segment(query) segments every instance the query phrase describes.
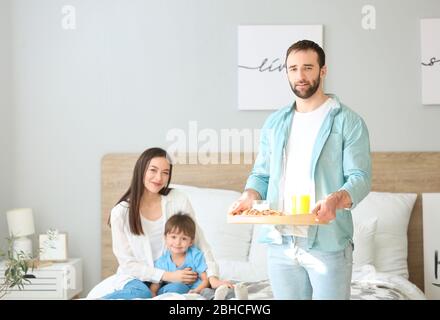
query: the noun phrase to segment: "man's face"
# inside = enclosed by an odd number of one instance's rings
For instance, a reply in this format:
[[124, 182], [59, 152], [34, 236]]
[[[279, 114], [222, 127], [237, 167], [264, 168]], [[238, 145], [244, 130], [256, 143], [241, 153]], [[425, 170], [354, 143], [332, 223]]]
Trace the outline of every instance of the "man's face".
[[291, 87], [296, 96], [303, 99], [307, 99], [314, 95], [320, 86], [321, 78], [325, 76], [327, 66], [319, 67], [318, 58], [318, 54], [314, 51], [308, 50], [306, 51], [292, 51], [289, 55], [286, 62], [288, 79]]

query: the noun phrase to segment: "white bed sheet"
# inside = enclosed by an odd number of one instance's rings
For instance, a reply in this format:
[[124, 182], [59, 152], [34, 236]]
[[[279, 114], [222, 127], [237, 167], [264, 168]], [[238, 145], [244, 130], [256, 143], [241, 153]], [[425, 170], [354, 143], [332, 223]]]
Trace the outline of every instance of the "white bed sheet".
[[375, 267], [372, 265], [364, 265], [359, 272], [353, 273], [351, 295], [352, 293], [352, 299], [373, 300], [426, 300], [426, 297], [422, 291], [414, 284], [404, 277], [399, 275], [381, 272], [377, 272]]
[[[351, 300], [426, 300], [426, 297], [418, 287], [405, 278], [401, 276], [389, 273], [377, 272], [373, 265], [364, 265], [359, 271], [353, 274], [351, 290]], [[268, 280], [254, 282], [243, 282], [248, 287], [249, 295], [249, 300], [269, 300], [274, 298]], [[164, 294], [153, 298], [156, 300], [204, 300], [203, 297], [197, 294]]]

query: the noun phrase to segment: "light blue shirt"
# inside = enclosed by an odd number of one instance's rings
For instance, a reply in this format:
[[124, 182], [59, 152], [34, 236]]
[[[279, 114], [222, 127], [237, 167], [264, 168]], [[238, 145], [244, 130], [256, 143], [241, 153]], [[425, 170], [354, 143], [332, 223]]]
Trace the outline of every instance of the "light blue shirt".
[[189, 247], [186, 253], [184, 263], [180, 266], [178, 268], [171, 258], [171, 253], [167, 249], [163, 255], [154, 262], [156, 268], [171, 272], [184, 269], [189, 267], [193, 271], [198, 273], [199, 275], [198, 279], [191, 285], [191, 289], [196, 288], [201, 282], [200, 274], [207, 271], [207, 267], [203, 253], [203, 252], [193, 245], [194, 246]]
[[[315, 191], [316, 201], [324, 199], [328, 194], [340, 190], [345, 190], [350, 194], [353, 204], [351, 210], [368, 194], [371, 188], [371, 160], [368, 130], [362, 118], [350, 109], [341, 103], [335, 95], [327, 94], [335, 100], [319, 131], [313, 148], [310, 175], [315, 184]], [[281, 208], [284, 183], [282, 179], [286, 164], [286, 146], [290, 133], [290, 129], [295, 111], [295, 104], [285, 107], [271, 114], [263, 126], [260, 139], [260, 149], [250, 176], [244, 189], [255, 189], [263, 199], [267, 199], [273, 209]], [[308, 228], [308, 247], [324, 251], [337, 251], [342, 250], [352, 241], [353, 231], [353, 225], [351, 211], [342, 209], [336, 211], [336, 218], [333, 222], [326, 225], [313, 225]], [[281, 244], [282, 239], [281, 233], [272, 225], [264, 225], [260, 230], [259, 242]]]

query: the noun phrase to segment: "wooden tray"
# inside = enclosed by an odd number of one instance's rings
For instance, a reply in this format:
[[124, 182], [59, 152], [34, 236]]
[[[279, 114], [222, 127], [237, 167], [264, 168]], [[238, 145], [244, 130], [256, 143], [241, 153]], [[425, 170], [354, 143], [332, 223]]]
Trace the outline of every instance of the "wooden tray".
[[319, 222], [315, 221], [315, 214], [298, 214], [296, 215], [291, 215], [269, 216], [241, 215], [227, 215], [227, 223], [246, 224], [273, 224], [296, 225], [308, 225], [327, 224], [324, 222]]

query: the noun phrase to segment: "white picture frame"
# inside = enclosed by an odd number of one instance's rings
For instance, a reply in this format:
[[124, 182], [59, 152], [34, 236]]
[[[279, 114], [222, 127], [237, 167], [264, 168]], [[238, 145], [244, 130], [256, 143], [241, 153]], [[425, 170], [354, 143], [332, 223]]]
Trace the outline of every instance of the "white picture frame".
[[438, 36], [440, 33], [440, 19], [421, 19], [421, 59], [422, 91], [422, 105], [440, 105], [440, 91], [438, 88], [440, 81], [440, 41]]
[[54, 235], [49, 233], [47, 234], [39, 234], [39, 259], [42, 261], [65, 261], [68, 259], [67, 250], [67, 233], [57, 233]]
[[323, 25], [242, 25], [238, 27], [238, 110], [275, 110], [290, 104], [294, 101], [295, 96], [291, 89], [286, 75], [285, 64], [285, 55], [288, 48], [297, 41], [306, 39], [311, 40], [323, 47]]

